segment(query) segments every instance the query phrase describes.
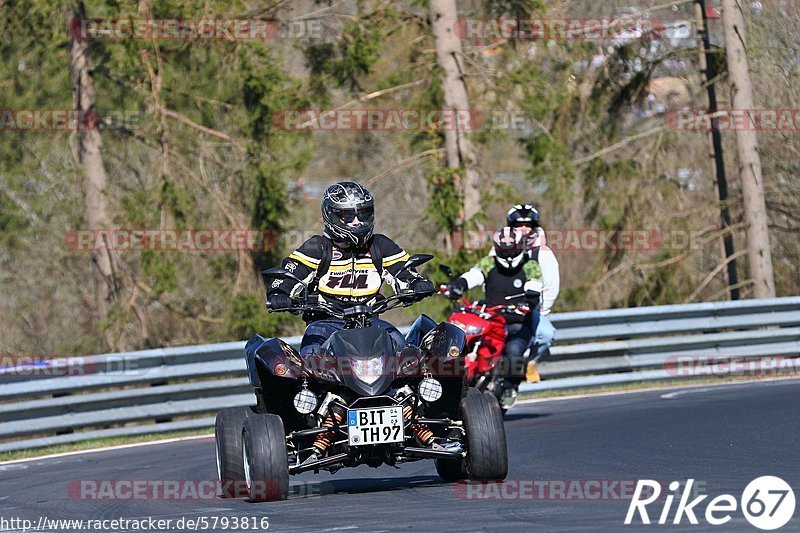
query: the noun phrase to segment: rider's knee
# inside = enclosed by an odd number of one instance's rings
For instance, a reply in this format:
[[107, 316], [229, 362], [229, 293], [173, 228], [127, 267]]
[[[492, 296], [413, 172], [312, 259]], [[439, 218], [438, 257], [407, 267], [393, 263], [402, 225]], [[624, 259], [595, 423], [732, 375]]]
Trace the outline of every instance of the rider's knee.
[[554, 341], [556, 330], [549, 321], [541, 321], [536, 331], [535, 339], [537, 345], [551, 345]]

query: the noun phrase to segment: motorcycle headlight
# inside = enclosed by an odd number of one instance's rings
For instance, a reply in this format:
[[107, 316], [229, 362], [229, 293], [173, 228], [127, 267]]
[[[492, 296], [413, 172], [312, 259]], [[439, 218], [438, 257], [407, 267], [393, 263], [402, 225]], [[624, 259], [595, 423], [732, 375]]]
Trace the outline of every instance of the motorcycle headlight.
[[437, 380], [432, 378], [425, 378], [420, 383], [418, 388], [420, 396], [424, 401], [433, 402], [437, 400], [442, 396], [443, 390], [441, 383]]
[[374, 384], [381, 376], [384, 370], [383, 357], [374, 357], [376, 358], [364, 359], [351, 359], [351, 368], [353, 373], [356, 378], [370, 385]]
[[466, 326], [465, 333], [468, 335], [478, 335], [482, 333], [484, 328], [477, 326]]

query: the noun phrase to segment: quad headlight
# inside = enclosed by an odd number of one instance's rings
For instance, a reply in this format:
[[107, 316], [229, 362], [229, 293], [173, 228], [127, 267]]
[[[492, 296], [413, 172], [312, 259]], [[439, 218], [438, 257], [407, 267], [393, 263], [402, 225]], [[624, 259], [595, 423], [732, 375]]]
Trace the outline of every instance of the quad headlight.
[[304, 414], [309, 414], [315, 410], [317, 406], [317, 399], [316, 395], [307, 389], [304, 388], [296, 394], [293, 400], [294, 406], [299, 413]]
[[359, 359], [351, 358], [350, 361], [352, 371], [355, 377], [369, 385], [373, 384], [380, 378], [384, 371], [383, 357], [377, 357], [366, 359]]
[[433, 402], [441, 398], [443, 391], [441, 383], [437, 380], [433, 378], [424, 378], [420, 383], [418, 389], [420, 396], [424, 401]]

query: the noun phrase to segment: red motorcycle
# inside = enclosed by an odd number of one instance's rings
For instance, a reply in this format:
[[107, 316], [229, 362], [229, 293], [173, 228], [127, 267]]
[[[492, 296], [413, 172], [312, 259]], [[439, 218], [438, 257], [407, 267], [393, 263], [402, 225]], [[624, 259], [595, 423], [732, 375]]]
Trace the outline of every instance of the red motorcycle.
[[[465, 360], [466, 374], [470, 386], [474, 387], [481, 391], [491, 390], [498, 395], [500, 391], [494, 382], [493, 370], [500, 360], [507, 337], [505, 315], [512, 314], [526, 315], [530, 311], [528, 307], [512, 305], [498, 305], [489, 307], [478, 302], [471, 302], [463, 295], [455, 301], [453, 311], [449, 318], [449, 322], [463, 330], [466, 335]], [[452, 299], [452, 295], [447, 290], [446, 285], [441, 285], [440, 294]]]

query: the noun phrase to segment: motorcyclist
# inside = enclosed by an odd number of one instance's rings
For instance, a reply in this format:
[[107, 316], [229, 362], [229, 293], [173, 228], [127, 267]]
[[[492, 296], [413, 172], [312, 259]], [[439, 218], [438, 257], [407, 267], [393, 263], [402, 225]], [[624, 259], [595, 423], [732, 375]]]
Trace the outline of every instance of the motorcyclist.
[[[358, 183], [347, 181], [331, 185], [324, 192], [321, 205], [324, 228], [323, 235], [314, 235], [282, 261], [282, 266], [309, 286], [309, 292], [318, 293], [320, 302], [339, 312], [357, 305], [372, 305], [383, 297], [378, 293], [384, 281], [390, 284], [395, 292], [408, 291], [407, 301], [417, 301], [435, 292], [434, 284], [413, 269], [401, 270], [409, 255], [387, 236], [374, 233], [374, 199], [367, 189]], [[334, 333], [344, 327], [344, 321], [323, 312], [305, 313], [306, 328], [299, 352], [304, 357], [319, 352], [320, 345]], [[289, 308], [302, 293], [302, 285], [290, 279], [272, 281], [267, 290], [266, 306], [273, 310]], [[371, 324], [385, 329], [390, 335], [398, 351], [405, 345], [405, 338], [391, 323], [374, 318]]]
[[493, 251], [467, 272], [453, 280], [448, 286], [448, 291], [457, 297], [469, 289], [484, 285], [487, 306], [526, 303], [535, 309], [523, 319], [514, 314], [507, 316], [507, 339], [503, 354], [505, 360], [497, 369], [502, 378], [500, 398], [506, 408], [515, 402], [518, 387], [523, 377], [525, 366], [523, 356], [533, 340], [537, 352], [532, 357], [536, 362], [547, 357], [555, 336], [555, 331], [548, 317], [559, 290], [560, 280], [558, 263], [552, 251], [545, 245], [529, 250], [524, 233], [519, 229], [506, 226], [493, 235]]
[[[551, 251], [543, 256], [540, 262], [544, 271], [543, 280], [543, 292], [544, 296], [538, 318], [538, 324], [536, 328], [535, 344], [538, 348], [534, 361], [538, 362], [549, 357], [549, 349], [552, 344], [556, 332], [548, 316], [559, 292], [560, 279], [557, 262]], [[550, 249], [546, 247], [547, 241], [545, 231], [540, 225], [539, 212], [532, 204], [519, 204], [512, 207], [507, 214], [507, 222], [509, 226], [520, 230], [525, 237], [526, 247], [531, 257], [537, 257], [543, 247]], [[532, 373], [538, 378], [534, 365], [532, 365]]]

